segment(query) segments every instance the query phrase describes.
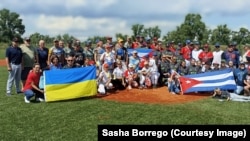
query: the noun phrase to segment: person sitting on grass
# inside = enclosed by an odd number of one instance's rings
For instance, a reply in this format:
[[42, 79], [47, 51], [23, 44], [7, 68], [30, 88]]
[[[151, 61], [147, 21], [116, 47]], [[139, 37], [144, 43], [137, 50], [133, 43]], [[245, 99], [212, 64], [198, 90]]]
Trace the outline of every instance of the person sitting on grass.
[[168, 89], [171, 94], [180, 94], [181, 93], [180, 86], [179, 78], [180, 76], [176, 71], [172, 70], [171, 73], [171, 75], [169, 79], [168, 80]]
[[24, 99], [25, 103], [30, 103], [30, 99], [34, 96], [36, 101], [40, 101], [40, 102], [44, 101], [44, 91], [39, 88], [39, 82], [41, 75], [41, 71], [39, 63], [35, 63], [33, 66], [33, 70], [29, 72], [27, 79], [27, 80], [23, 89], [23, 91], [25, 95]]

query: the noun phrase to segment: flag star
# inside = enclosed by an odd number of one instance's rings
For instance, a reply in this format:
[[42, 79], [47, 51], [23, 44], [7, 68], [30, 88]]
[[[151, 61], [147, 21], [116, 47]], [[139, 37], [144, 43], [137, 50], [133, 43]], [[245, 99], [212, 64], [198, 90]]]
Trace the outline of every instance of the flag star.
[[186, 81], [187, 85], [188, 84], [192, 82], [189, 80]]

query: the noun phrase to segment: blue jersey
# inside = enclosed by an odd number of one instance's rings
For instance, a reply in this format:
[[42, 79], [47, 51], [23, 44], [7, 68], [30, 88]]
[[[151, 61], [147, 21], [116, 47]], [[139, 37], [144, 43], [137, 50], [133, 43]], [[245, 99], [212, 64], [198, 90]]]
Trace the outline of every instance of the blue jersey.
[[6, 51], [6, 57], [8, 58], [9, 62], [10, 63], [18, 65], [21, 64], [22, 60], [22, 51], [20, 47], [15, 47], [11, 46], [7, 48]]

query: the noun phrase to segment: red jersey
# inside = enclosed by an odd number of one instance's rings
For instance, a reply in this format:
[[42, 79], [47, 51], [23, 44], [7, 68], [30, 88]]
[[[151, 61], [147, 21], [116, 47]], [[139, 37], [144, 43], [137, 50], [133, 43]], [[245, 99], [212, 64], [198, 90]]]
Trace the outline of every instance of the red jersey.
[[129, 69], [125, 71], [124, 74], [125, 78], [127, 78], [127, 79], [133, 76], [135, 73], [134, 71], [130, 71]]
[[132, 48], [135, 49], [139, 47], [141, 45], [137, 42], [133, 42], [132, 44]]
[[170, 47], [169, 49], [174, 55], [176, 51], [177, 50], [173, 47]]
[[181, 47], [180, 54], [182, 54], [183, 58], [187, 60], [190, 60], [191, 58], [191, 49], [187, 46], [186, 46], [182, 48]]
[[150, 49], [155, 49], [155, 45], [153, 44], [151, 44], [150, 47]]
[[209, 51], [209, 52], [202, 51], [199, 55], [198, 58], [202, 61], [200, 62], [205, 62], [212, 61], [213, 57], [213, 53]]
[[32, 82], [38, 87], [39, 86], [39, 82], [41, 74], [42, 73], [38, 73], [38, 74], [32, 71], [30, 71], [27, 78], [25, 85], [23, 89], [23, 91], [25, 91], [29, 89], [33, 89], [31, 84]]

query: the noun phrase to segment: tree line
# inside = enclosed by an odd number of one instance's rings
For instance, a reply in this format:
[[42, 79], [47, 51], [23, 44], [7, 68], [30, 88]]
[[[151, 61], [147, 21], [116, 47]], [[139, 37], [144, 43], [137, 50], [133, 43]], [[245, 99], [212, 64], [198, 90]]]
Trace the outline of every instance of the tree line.
[[[195, 13], [190, 13], [185, 16], [184, 22], [177, 26], [175, 30], [167, 32], [162, 36], [161, 30], [158, 26], [150, 27], [146, 27], [141, 24], [136, 24], [132, 25], [131, 29], [132, 31], [132, 35], [127, 35], [120, 33], [116, 33], [115, 36], [117, 39], [121, 37], [124, 41], [129, 36], [133, 39], [138, 35], [142, 36], [146, 38], [155, 38], [153, 37], [162, 38], [163, 42], [173, 41], [177, 42], [184, 43], [185, 40], [189, 39], [194, 41], [198, 41], [204, 44], [204, 43], [215, 44], [217, 41], [221, 44], [227, 45], [234, 40], [238, 44], [245, 44], [250, 42], [249, 29], [242, 27], [238, 31], [234, 31], [228, 28], [227, 24], [219, 25], [214, 29], [209, 29], [206, 25], [202, 20], [202, 15]], [[25, 32], [25, 25], [23, 25], [22, 20], [19, 14], [11, 11], [7, 9], [2, 9], [0, 12], [0, 42], [9, 43], [13, 37], [17, 37], [22, 40], [22, 36]], [[69, 35], [71, 34], [66, 33], [62, 35], [58, 35], [54, 37], [47, 35], [43, 35], [37, 32], [30, 35], [32, 43], [37, 44], [40, 39], [46, 40], [44, 42], [52, 43], [55, 38], [66, 41], [76, 39], [76, 37]], [[90, 40], [94, 43], [97, 39], [98, 40], [106, 41], [105, 37], [101, 36], [88, 37], [87, 41]]]

